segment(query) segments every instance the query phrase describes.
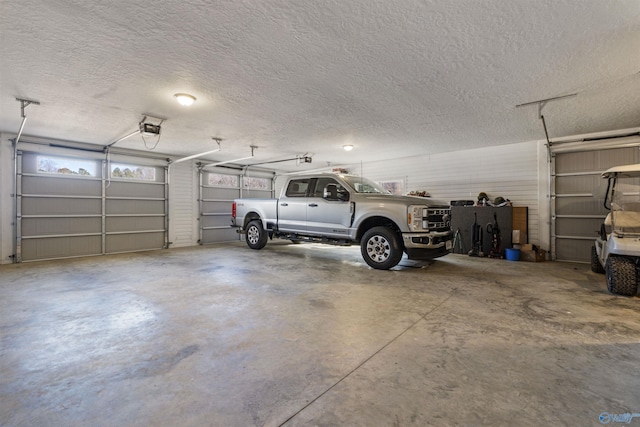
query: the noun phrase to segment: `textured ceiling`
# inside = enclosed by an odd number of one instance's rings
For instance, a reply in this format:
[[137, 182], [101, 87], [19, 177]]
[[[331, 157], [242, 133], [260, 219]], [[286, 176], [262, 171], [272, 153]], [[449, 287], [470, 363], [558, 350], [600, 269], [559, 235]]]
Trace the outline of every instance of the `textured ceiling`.
[[[250, 163], [313, 153], [313, 163], [308, 168], [458, 150], [543, 139], [544, 133], [536, 105], [516, 109], [515, 105], [574, 93], [578, 95], [548, 103], [543, 109], [551, 138], [640, 126], [640, 0], [428, 0], [222, 1], [190, 0], [163, 1], [155, 0], [88, 2], [84, 0], [23, 0], [0, 2], [0, 131], [17, 133], [21, 123], [19, 96], [42, 103], [26, 107], [27, 120], [23, 134], [104, 145], [134, 131], [143, 114], [166, 118], [157, 151], [173, 155], [189, 155], [216, 148], [211, 137], [222, 137], [222, 151], [206, 158], [221, 161], [250, 155], [251, 144], [259, 147]], [[184, 91], [198, 97], [190, 108], [178, 106], [172, 95]], [[145, 149], [138, 134], [117, 144], [124, 148]], [[283, 169], [298, 169], [294, 162], [276, 164]], [[352, 143], [356, 149], [346, 154], [340, 147]]]

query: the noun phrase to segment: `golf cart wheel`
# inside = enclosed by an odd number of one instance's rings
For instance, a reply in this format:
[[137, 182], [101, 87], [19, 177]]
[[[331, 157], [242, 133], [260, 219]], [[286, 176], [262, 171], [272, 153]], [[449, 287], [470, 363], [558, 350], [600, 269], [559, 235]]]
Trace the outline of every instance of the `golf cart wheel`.
[[637, 292], [637, 282], [636, 267], [633, 261], [629, 258], [618, 256], [608, 256], [605, 266], [606, 281], [608, 290], [613, 294], [625, 296], [634, 296]]
[[593, 272], [602, 274], [605, 273], [605, 270], [600, 263], [597, 252], [595, 246], [592, 246], [591, 251], [591, 269]]
[[258, 250], [263, 248], [267, 243], [268, 236], [266, 231], [263, 229], [262, 224], [260, 220], [252, 220], [248, 225], [246, 231], [246, 243], [250, 248]]

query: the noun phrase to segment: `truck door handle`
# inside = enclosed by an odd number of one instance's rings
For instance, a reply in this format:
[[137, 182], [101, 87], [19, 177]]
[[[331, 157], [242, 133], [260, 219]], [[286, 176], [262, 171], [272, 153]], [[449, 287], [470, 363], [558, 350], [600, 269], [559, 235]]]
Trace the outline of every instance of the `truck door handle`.
[[309, 204], [308, 206], [312, 207], [316, 207], [319, 205], [315, 203], [311, 203], [313, 204]]
[[288, 206], [288, 203], [282, 203], [279, 205], [284, 206]]

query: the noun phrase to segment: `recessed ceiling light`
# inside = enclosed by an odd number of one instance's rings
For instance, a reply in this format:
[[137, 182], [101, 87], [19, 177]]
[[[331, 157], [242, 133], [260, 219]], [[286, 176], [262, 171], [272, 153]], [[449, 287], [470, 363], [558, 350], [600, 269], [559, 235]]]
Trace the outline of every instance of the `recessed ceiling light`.
[[355, 145], [349, 144], [345, 145], [343, 145], [343, 149], [346, 151], [350, 151], [353, 150], [354, 146]]
[[188, 94], [184, 93], [178, 93], [174, 95], [174, 96], [179, 103], [184, 106], [189, 106], [193, 104], [196, 99], [193, 95]]

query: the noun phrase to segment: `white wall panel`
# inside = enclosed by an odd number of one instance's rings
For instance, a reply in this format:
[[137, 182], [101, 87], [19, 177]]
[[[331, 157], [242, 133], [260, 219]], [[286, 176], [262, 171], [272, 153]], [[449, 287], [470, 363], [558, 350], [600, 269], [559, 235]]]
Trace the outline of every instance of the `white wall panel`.
[[[540, 245], [541, 233], [539, 225], [540, 211], [540, 198], [546, 197], [545, 179], [539, 180], [539, 145], [537, 141], [532, 142], [513, 144], [456, 152], [410, 157], [384, 161], [352, 165], [349, 169], [351, 173], [360, 174], [376, 181], [403, 180], [405, 185], [404, 192], [414, 191], [427, 191], [432, 197], [450, 202], [452, 200], [477, 200], [478, 193], [485, 192], [491, 199], [501, 196], [511, 200], [514, 206], [527, 206], [529, 217], [529, 242]], [[543, 243], [549, 239], [542, 238]]]
[[198, 215], [197, 202], [198, 196], [197, 169], [194, 161], [187, 161], [179, 163], [172, 164], [169, 170], [170, 178], [169, 203], [170, 207], [169, 220], [169, 240], [171, 243], [170, 247], [180, 247], [197, 245], [198, 237], [198, 225], [197, 221]]

